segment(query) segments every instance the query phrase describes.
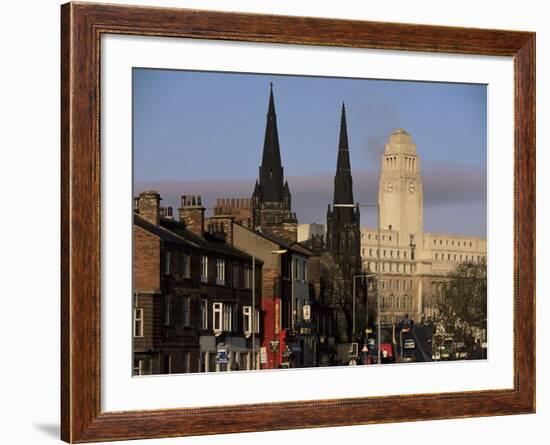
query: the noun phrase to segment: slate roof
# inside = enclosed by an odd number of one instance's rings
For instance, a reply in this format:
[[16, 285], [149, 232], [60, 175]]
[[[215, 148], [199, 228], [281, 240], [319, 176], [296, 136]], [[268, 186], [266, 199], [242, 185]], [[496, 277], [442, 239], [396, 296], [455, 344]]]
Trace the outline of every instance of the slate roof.
[[[163, 241], [192, 249], [214, 254], [220, 254], [226, 256], [252, 261], [252, 257], [244, 252], [214, 237], [206, 232], [204, 238], [196, 235], [185, 228], [185, 225], [178, 221], [161, 218], [159, 227], [153, 224], [140, 217], [139, 214], [134, 213], [134, 224], [139, 227], [151, 233]], [[260, 259], [256, 259], [256, 263], [262, 263]]]

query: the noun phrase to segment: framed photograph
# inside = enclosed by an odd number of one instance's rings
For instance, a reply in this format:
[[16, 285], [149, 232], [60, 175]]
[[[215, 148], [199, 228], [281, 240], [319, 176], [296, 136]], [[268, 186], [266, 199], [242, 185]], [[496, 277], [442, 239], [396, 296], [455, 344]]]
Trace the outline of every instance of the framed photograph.
[[529, 413], [535, 412], [535, 33], [114, 5], [69, 3], [62, 6], [62, 279], [62, 439], [70, 443]]

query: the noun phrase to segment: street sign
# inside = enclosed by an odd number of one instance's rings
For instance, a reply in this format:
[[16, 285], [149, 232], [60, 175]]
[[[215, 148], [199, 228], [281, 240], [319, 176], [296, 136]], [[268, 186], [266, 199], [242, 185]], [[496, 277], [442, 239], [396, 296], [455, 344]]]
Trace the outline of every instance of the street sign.
[[260, 363], [265, 364], [267, 363], [267, 351], [266, 347], [261, 347], [260, 350]]
[[354, 357], [358, 356], [358, 343], [354, 342], [350, 344], [350, 349], [348, 352], [348, 356], [350, 357]]
[[311, 309], [310, 305], [304, 305], [303, 308], [303, 317], [305, 321], [310, 321], [311, 319]]
[[224, 348], [218, 348], [217, 351], [216, 362], [219, 364], [228, 364], [229, 362], [228, 350], [225, 346]]

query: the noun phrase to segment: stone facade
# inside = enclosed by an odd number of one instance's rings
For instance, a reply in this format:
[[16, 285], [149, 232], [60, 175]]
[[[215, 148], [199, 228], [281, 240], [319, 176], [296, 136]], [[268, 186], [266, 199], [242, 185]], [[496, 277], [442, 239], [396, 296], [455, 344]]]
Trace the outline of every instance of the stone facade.
[[480, 262], [486, 258], [487, 246], [485, 238], [466, 236], [455, 234], [436, 234], [423, 232], [423, 188], [420, 170], [420, 160], [411, 137], [406, 131], [399, 129], [392, 134], [383, 154], [379, 187], [380, 231], [376, 228], [361, 227], [361, 252], [363, 268], [367, 273], [381, 277], [380, 288], [382, 318], [387, 321], [408, 316], [416, 320], [429, 317], [433, 309], [434, 297], [449, 273], [461, 262]]

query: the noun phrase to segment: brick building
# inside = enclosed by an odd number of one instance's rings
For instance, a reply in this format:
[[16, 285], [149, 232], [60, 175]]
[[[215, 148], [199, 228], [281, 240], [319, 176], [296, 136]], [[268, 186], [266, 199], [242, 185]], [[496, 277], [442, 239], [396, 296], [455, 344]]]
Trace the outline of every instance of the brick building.
[[[255, 368], [254, 362], [259, 360], [259, 324], [252, 321], [259, 319], [259, 312], [254, 318], [252, 308], [261, 298], [261, 279], [262, 261], [256, 261], [249, 255], [204, 230], [204, 209], [198, 196], [182, 196], [182, 206], [179, 210], [179, 221], [172, 218], [171, 209], [160, 208], [160, 196], [155, 192], [144, 192], [136, 199], [133, 234], [134, 240], [134, 374], [159, 374]], [[253, 290], [252, 275], [259, 277]], [[252, 273], [253, 262], [256, 269]]]
[[295, 367], [312, 366], [316, 363], [314, 342], [309, 332], [301, 331], [308, 323], [304, 318], [304, 307], [311, 305], [310, 284], [307, 274], [308, 262], [311, 252], [302, 246], [261, 230], [253, 231], [243, 226], [231, 215], [217, 215], [209, 219], [208, 226], [210, 231], [239, 249], [251, 255], [262, 262], [261, 337], [261, 342], [263, 353], [262, 368], [267, 369], [286, 367]]

